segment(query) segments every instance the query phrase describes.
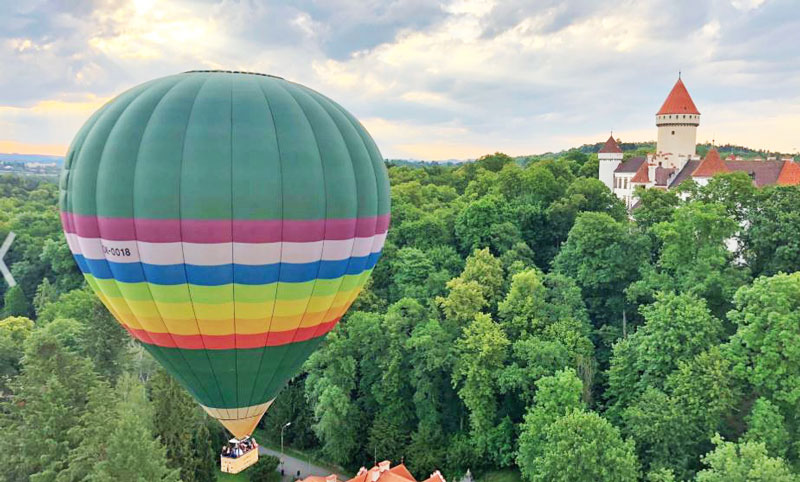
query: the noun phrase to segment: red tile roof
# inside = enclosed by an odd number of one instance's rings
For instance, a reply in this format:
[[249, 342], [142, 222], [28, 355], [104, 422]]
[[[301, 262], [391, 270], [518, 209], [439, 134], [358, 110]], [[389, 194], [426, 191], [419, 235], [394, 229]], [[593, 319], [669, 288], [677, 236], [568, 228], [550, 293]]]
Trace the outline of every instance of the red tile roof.
[[429, 478], [422, 482], [446, 482], [446, 481], [440, 472], [438, 470], [431, 474]]
[[[387, 460], [379, 463], [375, 466], [368, 470], [364, 466], [360, 469], [356, 476], [346, 482], [417, 482], [413, 476], [403, 463], [391, 468], [391, 463]], [[310, 476], [298, 482], [337, 482], [336, 474], [332, 474], [326, 477]], [[438, 470], [436, 471], [427, 479], [423, 482], [447, 482]]]
[[632, 178], [630, 182], [632, 183], [638, 183], [647, 184], [650, 182], [648, 173], [649, 167], [647, 163], [643, 162]]
[[783, 166], [777, 180], [777, 185], [800, 185], [800, 165], [794, 162], [795, 161], [783, 160]]
[[603, 146], [597, 153], [621, 153], [623, 152], [616, 141], [612, 135], [608, 139]]
[[692, 173], [692, 177], [711, 177], [717, 173], [726, 172], [730, 172], [730, 170], [726, 164], [720, 157], [717, 150], [712, 148], [708, 152], [705, 157], [696, 169]]
[[412, 474], [408, 470], [405, 465], [401, 463], [401, 464], [391, 468], [389, 471], [390, 472], [400, 476], [406, 479], [413, 481], [415, 480]]
[[676, 83], [659, 110], [656, 115], [673, 114], [700, 114], [685, 86], [679, 77]]

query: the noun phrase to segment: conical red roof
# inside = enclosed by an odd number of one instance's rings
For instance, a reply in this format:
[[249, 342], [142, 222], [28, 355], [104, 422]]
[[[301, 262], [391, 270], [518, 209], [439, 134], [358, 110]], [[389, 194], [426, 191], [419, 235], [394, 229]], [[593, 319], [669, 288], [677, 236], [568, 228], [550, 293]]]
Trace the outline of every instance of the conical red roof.
[[800, 184], [800, 165], [793, 161], [792, 160], [785, 161], [777, 180], [777, 185], [796, 185]]
[[621, 153], [623, 152], [616, 141], [613, 137], [613, 135], [611, 135], [602, 147], [597, 153]]
[[673, 114], [700, 114], [695, 105], [688, 91], [680, 78], [678, 79], [665, 101], [656, 115]]
[[711, 177], [717, 173], [726, 172], [730, 172], [730, 170], [720, 157], [717, 150], [712, 148], [701, 162], [692, 174], [693, 177]]

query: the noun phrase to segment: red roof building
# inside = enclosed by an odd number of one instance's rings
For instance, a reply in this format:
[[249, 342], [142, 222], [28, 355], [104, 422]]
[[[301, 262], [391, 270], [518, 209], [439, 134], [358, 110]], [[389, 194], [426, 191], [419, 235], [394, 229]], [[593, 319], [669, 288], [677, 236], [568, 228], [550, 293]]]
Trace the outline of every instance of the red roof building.
[[783, 160], [783, 166], [778, 177], [776, 184], [785, 186], [790, 185], [800, 185], [800, 165], [793, 161], [789, 160]]
[[[391, 462], [387, 460], [379, 463], [370, 469], [362, 467], [357, 474], [346, 482], [418, 482], [402, 463], [391, 468]], [[310, 476], [297, 482], [345, 482], [339, 479], [335, 473], [328, 476]], [[436, 471], [422, 482], [447, 482], [439, 471]]]
[[717, 150], [712, 148], [706, 155], [699, 165], [692, 173], [692, 177], [711, 177], [716, 174], [730, 171], [726, 163], [722, 161]]
[[630, 182], [638, 184], [650, 184], [649, 173], [649, 166], [647, 162], [643, 162], [638, 169], [632, 178]]
[[611, 135], [600, 150], [599, 149], [598, 154], [611, 153], [621, 153], [623, 152], [617, 142], [613, 137], [613, 135]]
[[679, 76], [677, 81], [659, 110], [656, 115], [677, 114], [692, 114], [699, 115], [700, 113], [697, 109], [688, 91]]

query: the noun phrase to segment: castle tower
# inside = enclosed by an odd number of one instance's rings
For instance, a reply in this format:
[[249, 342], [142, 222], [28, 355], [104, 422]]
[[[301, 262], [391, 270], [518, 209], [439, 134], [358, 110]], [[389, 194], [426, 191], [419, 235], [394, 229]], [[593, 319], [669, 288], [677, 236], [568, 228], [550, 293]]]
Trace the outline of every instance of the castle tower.
[[663, 167], [681, 169], [687, 161], [696, 157], [696, 131], [699, 124], [700, 114], [679, 75], [677, 81], [656, 115], [656, 124], [658, 128], [658, 134], [656, 154]]
[[608, 139], [602, 148], [598, 151], [599, 169], [599, 178], [613, 193], [614, 187], [614, 173], [616, 169], [623, 160], [623, 151], [614, 139], [612, 134]]

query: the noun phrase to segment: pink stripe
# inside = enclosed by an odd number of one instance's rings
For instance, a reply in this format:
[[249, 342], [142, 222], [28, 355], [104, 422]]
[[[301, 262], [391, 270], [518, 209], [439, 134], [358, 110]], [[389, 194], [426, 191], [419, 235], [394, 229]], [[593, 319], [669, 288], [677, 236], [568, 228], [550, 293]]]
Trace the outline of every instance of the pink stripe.
[[101, 238], [119, 241], [137, 240], [145, 242], [162, 243], [171, 242], [212, 243], [239, 242], [246, 243], [293, 242], [311, 242], [323, 240], [343, 240], [355, 237], [368, 237], [386, 232], [390, 219], [390, 214], [358, 218], [315, 220], [227, 220], [118, 218], [80, 215], [61, 211], [61, 218], [64, 231], [88, 238]]
[[170, 348], [191, 349], [196, 350], [205, 349], [214, 350], [237, 349], [250, 349], [261, 348], [265, 346], [277, 346], [306, 341], [326, 334], [334, 328], [340, 318], [311, 327], [300, 327], [296, 331], [292, 330], [255, 334], [205, 335], [182, 335], [163, 333], [149, 332], [145, 330], [124, 327], [133, 337], [147, 344]]

